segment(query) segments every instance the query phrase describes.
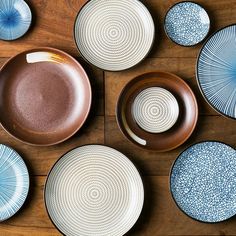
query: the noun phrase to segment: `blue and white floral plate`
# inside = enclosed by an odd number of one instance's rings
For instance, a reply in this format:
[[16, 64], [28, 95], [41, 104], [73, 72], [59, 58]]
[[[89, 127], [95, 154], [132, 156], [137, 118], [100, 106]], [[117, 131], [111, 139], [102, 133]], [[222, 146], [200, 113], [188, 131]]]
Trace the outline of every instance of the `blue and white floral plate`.
[[32, 14], [30, 9], [26, 2], [23, 0], [0, 0], [0, 39], [5, 40], [14, 40], [19, 38], [25, 34], [28, 30], [30, 27], [32, 19]]
[[164, 26], [167, 36], [174, 42], [182, 46], [193, 46], [201, 42], [205, 39], [209, 32], [210, 28], [210, 20], [208, 15], [206, 11], [203, 7], [196, 3], [188, 1], [183, 1], [185, 2], [180, 2], [172, 6], [168, 11], [165, 18]]
[[18, 153], [11, 148], [4, 145], [0, 144], [0, 222], [6, 220], [11, 217], [21, 208], [25, 201], [28, 194], [29, 186], [29, 176], [27, 168], [23, 160]]
[[223, 115], [236, 120], [236, 25], [230, 25], [218, 31], [212, 35], [204, 45], [201, 50], [198, 58], [197, 65], [197, 73], [196, 71], [199, 86], [205, 98], [214, 109]]
[[236, 214], [236, 150], [233, 148], [223, 143], [212, 141], [198, 143], [192, 146], [187, 149], [179, 155], [172, 168], [170, 176], [170, 187], [172, 195], [178, 207], [189, 216], [199, 221], [210, 223], [220, 222], [230, 218]]

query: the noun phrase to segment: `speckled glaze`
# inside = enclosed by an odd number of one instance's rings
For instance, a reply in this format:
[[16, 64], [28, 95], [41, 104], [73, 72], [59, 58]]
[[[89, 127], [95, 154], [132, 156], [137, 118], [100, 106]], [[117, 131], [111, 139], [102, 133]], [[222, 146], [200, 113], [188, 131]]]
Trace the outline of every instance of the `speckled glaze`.
[[176, 4], [170, 8], [166, 15], [164, 24], [165, 30], [169, 38], [176, 43], [183, 46], [192, 46], [197, 44], [204, 40], [208, 33], [210, 28], [210, 21], [209, 17], [207, 13], [203, 7], [195, 3], [191, 2], [181, 2]]
[[0, 0], [0, 39], [5, 40], [14, 40], [21, 37], [22, 36], [27, 32], [31, 24], [32, 18], [32, 14], [30, 9], [26, 2], [23, 0]]
[[225, 144], [218, 142], [209, 141], [196, 144], [184, 151], [176, 160], [172, 168], [170, 179], [170, 186], [173, 197], [179, 208], [189, 216], [199, 221], [213, 223], [223, 221], [230, 218], [236, 214], [236, 150]]

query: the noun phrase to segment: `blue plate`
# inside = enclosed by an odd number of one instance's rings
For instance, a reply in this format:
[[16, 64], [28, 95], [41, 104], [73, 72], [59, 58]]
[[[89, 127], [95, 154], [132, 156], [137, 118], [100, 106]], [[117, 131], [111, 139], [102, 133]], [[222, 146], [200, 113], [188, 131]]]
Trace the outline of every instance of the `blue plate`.
[[189, 216], [199, 221], [213, 223], [223, 221], [230, 218], [236, 214], [236, 150], [225, 144], [217, 142], [202, 142], [192, 146], [183, 152], [176, 160], [172, 168], [170, 179], [170, 186], [173, 198], [180, 209]]
[[24, 0], [0, 0], [0, 39], [5, 40], [14, 40], [21, 37], [22, 36], [27, 32], [31, 24], [32, 18], [31, 10]]
[[236, 119], [236, 39], [236, 25], [232, 25], [224, 28], [218, 31], [212, 35], [204, 45], [200, 52], [198, 59], [197, 66], [197, 77], [199, 86], [205, 98], [214, 109], [224, 115], [232, 119]]
[[24, 162], [18, 153], [9, 147], [4, 145], [0, 144], [0, 222], [5, 220], [13, 216], [22, 206], [26, 199], [28, 193], [29, 187], [29, 176], [27, 168]]
[[181, 2], [174, 5], [170, 8], [166, 15], [164, 25], [167, 36], [173, 41], [178, 44], [182, 46], [192, 46], [197, 44], [204, 40], [209, 32], [210, 28], [210, 20], [208, 15], [204, 8], [198, 4], [189, 1], [187, 2]]

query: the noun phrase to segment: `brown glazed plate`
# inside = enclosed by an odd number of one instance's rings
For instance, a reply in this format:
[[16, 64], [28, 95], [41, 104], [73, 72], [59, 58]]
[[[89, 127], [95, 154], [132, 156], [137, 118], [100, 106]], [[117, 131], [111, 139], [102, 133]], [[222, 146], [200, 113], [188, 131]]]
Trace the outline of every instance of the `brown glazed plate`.
[[26, 143], [34, 145], [45, 146], [53, 145], [61, 142], [69, 138], [79, 130], [85, 121], [89, 113], [92, 97], [91, 87], [88, 76], [80, 64], [73, 58], [69, 55], [59, 50], [51, 48], [36, 48], [38, 49], [29, 50], [21, 53], [8, 60], [1, 69], [0, 76], [0, 123], [7, 132], [17, 139]]
[[[162, 152], [171, 150], [183, 144], [190, 136], [194, 130], [198, 119], [198, 105], [194, 94], [188, 85], [180, 78], [174, 74], [163, 72], [153, 72], [151, 73], [143, 74], [130, 81], [125, 87], [121, 93], [117, 105], [116, 116], [119, 127], [123, 134], [133, 143], [145, 149]], [[136, 97], [144, 90], [153, 87], [159, 87], [168, 90], [177, 100], [179, 107], [179, 115], [175, 124], [167, 131], [160, 133], [154, 133], [148, 132], [141, 128], [133, 117], [132, 111], [132, 107]]]

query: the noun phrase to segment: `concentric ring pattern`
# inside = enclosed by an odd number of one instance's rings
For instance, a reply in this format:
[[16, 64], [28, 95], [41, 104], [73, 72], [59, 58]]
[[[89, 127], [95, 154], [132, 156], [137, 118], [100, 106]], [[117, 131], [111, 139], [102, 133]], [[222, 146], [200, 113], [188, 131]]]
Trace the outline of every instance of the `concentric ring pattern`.
[[154, 23], [152, 17], [146, 7], [138, 0], [90, 0], [81, 10], [78, 15], [75, 24], [75, 41], [80, 52], [85, 59], [94, 65], [104, 70], [117, 71], [123, 70], [132, 67], [144, 59], [150, 50], [154, 40]]
[[186, 214], [195, 219], [200, 221], [213, 223], [223, 221], [230, 218], [236, 214], [236, 150], [226, 144], [208, 141], [196, 144], [187, 149], [178, 157], [172, 168], [170, 180], [170, 185], [172, 194], [177, 204]]
[[5, 220], [13, 216], [22, 206], [26, 199], [28, 193], [29, 187], [29, 176], [27, 168], [24, 162], [18, 153], [9, 147], [4, 145], [0, 144], [0, 222]]
[[57, 228], [64, 234], [74, 236], [74, 235], [87, 236], [93, 235], [100, 236], [120, 236], [125, 234], [136, 222], [141, 212], [144, 199], [144, 192], [142, 180], [137, 170], [130, 160], [121, 153], [111, 148], [99, 145], [89, 145], [77, 148], [64, 155], [54, 166], [48, 176], [45, 189], [45, 202], [47, 210], [51, 219]]
[[32, 18], [32, 14], [30, 9], [26, 2], [23, 0], [0, 0], [0, 39], [7, 40], [14, 40], [24, 35], [28, 30], [31, 24]]
[[236, 119], [236, 39], [236, 25], [231, 25], [217, 32], [206, 42], [201, 51], [198, 59], [197, 72], [197, 76], [199, 84], [203, 94], [208, 102], [219, 112], [226, 116], [231, 118]]
[[177, 101], [175, 97], [167, 90], [163, 88], [159, 87], [151, 87], [144, 90], [138, 94], [134, 101], [132, 108], [132, 112], [134, 119], [141, 128], [148, 132], [153, 133], [160, 133], [166, 131], [172, 127], [176, 122], [178, 118], [179, 114], [179, 106]]

